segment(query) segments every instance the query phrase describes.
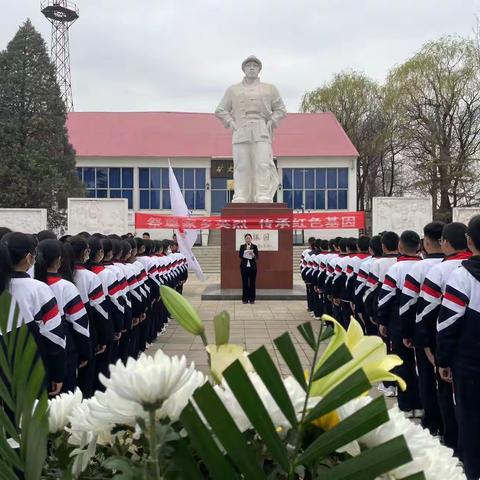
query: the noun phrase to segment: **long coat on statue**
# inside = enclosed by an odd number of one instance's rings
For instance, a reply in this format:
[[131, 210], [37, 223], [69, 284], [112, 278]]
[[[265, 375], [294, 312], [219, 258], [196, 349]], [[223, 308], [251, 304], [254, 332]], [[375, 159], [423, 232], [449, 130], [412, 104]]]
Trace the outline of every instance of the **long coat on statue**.
[[217, 108], [215, 114], [223, 123], [225, 127], [234, 129], [232, 137], [234, 166], [235, 195], [232, 201], [236, 203], [253, 202], [272, 202], [275, 193], [279, 183], [278, 174], [274, 165], [271, 145], [273, 136], [273, 130], [286, 115], [286, 109], [282, 99], [277, 89], [274, 85], [263, 83], [258, 79], [249, 84], [244, 80], [240, 83], [229, 87]]

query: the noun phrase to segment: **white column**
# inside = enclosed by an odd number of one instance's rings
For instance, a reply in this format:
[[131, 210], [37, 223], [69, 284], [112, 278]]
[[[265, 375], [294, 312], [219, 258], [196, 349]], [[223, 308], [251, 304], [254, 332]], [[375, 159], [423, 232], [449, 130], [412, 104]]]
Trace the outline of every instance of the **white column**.
[[134, 211], [138, 211], [140, 208], [140, 203], [139, 182], [139, 168], [134, 166], [133, 171], [133, 200], [132, 204], [133, 208]]
[[348, 169], [348, 203], [347, 207], [349, 211], [355, 211], [357, 204], [357, 184], [356, 163], [356, 159], [352, 157], [351, 164]]

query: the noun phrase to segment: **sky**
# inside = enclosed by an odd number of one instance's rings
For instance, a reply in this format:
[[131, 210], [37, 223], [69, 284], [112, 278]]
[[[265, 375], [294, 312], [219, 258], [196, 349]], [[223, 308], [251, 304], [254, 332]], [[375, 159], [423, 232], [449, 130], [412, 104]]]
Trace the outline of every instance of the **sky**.
[[[289, 111], [298, 112], [303, 94], [332, 79], [334, 74], [344, 71], [359, 71], [382, 83], [391, 69], [408, 59], [427, 42], [445, 35], [471, 36], [475, 25], [475, 15], [480, 13], [480, 0], [128, 0], [76, 0], [81, 15], [70, 31], [71, 71], [75, 111], [174, 111], [213, 112], [226, 88], [242, 80], [241, 61], [252, 53], [263, 61], [261, 79], [278, 87]], [[0, 0], [0, 50], [4, 49], [20, 25], [29, 17], [50, 48], [50, 23], [40, 14], [40, 0]]]

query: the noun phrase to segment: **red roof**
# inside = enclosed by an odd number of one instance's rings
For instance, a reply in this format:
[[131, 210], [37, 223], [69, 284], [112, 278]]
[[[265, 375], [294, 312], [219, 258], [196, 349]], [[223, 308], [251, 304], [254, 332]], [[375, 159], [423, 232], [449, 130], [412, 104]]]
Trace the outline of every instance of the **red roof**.
[[[118, 157], [232, 157], [231, 134], [212, 113], [161, 112], [73, 112], [68, 114], [67, 126], [70, 140], [79, 156]], [[358, 157], [357, 151], [332, 113], [289, 113], [275, 133], [273, 149], [274, 155], [278, 157]]]

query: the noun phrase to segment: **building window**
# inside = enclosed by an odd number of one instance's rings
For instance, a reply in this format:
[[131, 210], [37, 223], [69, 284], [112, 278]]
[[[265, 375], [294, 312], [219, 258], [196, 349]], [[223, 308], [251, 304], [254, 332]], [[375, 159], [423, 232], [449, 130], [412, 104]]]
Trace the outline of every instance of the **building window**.
[[126, 198], [128, 201], [128, 208], [133, 209], [133, 168], [107, 167], [77, 167], [77, 174], [86, 187], [87, 195], [92, 198]]
[[311, 210], [344, 210], [348, 208], [348, 168], [283, 168], [283, 198], [289, 208]]
[[[168, 168], [139, 168], [140, 209], [171, 209], [169, 189], [169, 172]], [[186, 202], [187, 206], [190, 210], [201, 210], [205, 209], [205, 194], [206, 172], [206, 168], [175, 168], [174, 171], [178, 183]]]

